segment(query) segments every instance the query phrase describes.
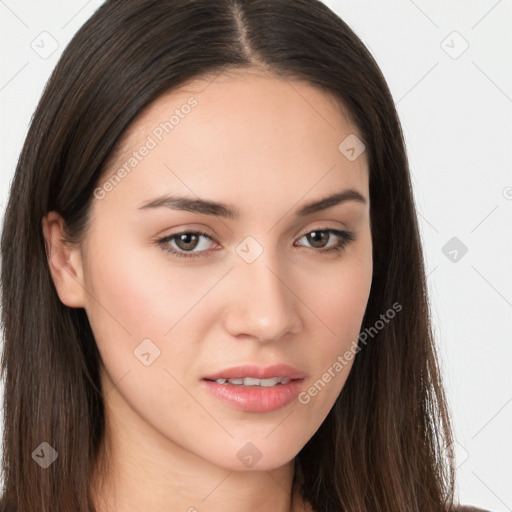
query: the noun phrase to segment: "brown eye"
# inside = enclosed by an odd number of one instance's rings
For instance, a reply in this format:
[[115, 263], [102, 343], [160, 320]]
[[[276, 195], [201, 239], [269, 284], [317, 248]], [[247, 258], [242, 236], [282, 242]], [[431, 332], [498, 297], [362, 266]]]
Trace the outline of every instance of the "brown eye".
[[313, 249], [318, 249], [317, 253], [330, 253], [331, 251], [340, 252], [351, 242], [355, 240], [355, 233], [349, 231], [333, 229], [329, 228], [319, 229], [310, 232], [302, 236], [300, 240], [305, 239], [309, 247]]
[[321, 248], [325, 247], [330, 237], [330, 233], [327, 231], [313, 231], [306, 235], [308, 241], [313, 247], [317, 248]]
[[196, 248], [199, 242], [199, 236], [194, 233], [183, 233], [183, 234], [175, 236], [175, 243], [179, 249], [186, 251], [188, 250], [192, 250]]
[[208, 234], [198, 231], [187, 231], [167, 236], [161, 239], [157, 240], [157, 244], [172, 255], [178, 257], [192, 257], [207, 256], [210, 251], [207, 251], [215, 244], [213, 239]]

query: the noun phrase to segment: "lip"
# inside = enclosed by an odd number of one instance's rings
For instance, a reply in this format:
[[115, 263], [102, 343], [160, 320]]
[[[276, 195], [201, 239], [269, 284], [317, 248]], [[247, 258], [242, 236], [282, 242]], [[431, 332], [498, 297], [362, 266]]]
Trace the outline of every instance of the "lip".
[[[282, 408], [294, 401], [299, 393], [306, 377], [305, 373], [291, 366], [282, 364], [265, 367], [246, 365], [229, 368], [204, 377], [201, 381], [201, 385], [209, 392], [228, 406], [247, 412], [261, 413], [273, 411]], [[244, 378], [249, 377], [263, 379], [277, 377], [285, 377], [290, 379], [287, 383], [270, 387], [234, 385], [226, 383], [222, 385], [214, 381], [218, 379]]]
[[265, 367], [254, 365], [244, 365], [228, 368], [202, 378], [205, 380], [210, 380], [214, 381], [223, 378], [227, 379], [251, 377], [255, 378], [264, 379], [275, 377], [285, 377], [291, 380], [298, 379], [303, 379], [306, 377], [305, 373], [287, 364], [278, 364]]

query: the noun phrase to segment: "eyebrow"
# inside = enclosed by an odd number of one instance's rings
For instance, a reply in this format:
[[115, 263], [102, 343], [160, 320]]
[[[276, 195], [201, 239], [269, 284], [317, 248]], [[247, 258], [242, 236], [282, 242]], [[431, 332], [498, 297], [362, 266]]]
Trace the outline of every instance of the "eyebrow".
[[[196, 199], [174, 196], [164, 195], [156, 198], [145, 203], [138, 208], [141, 210], [152, 209], [164, 207], [169, 209], [187, 211], [231, 219], [238, 219], [241, 211], [226, 204], [203, 199]], [[297, 211], [296, 216], [303, 217], [332, 207], [337, 205], [351, 201], [366, 204], [366, 200], [362, 194], [354, 189], [346, 189], [337, 193], [316, 201], [310, 202], [303, 206]]]

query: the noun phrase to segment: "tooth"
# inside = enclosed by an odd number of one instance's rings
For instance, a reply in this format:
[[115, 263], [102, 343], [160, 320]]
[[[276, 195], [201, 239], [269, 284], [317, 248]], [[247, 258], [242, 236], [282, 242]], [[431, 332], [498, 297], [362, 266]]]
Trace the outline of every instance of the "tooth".
[[260, 385], [260, 379], [247, 377], [243, 379], [243, 384], [247, 386], [256, 386]]
[[290, 380], [289, 378], [281, 377], [276, 377], [264, 379], [253, 378], [251, 377], [247, 377], [245, 378], [234, 378], [228, 379], [222, 378], [215, 381], [220, 384], [225, 384], [226, 382], [230, 384], [237, 385], [254, 386], [271, 387], [275, 386], [279, 384], [287, 384]]
[[275, 378], [261, 379], [260, 381], [260, 385], [265, 387], [269, 387], [277, 385], [281, 380], [281, 378], [277, 377], [273, 377]]

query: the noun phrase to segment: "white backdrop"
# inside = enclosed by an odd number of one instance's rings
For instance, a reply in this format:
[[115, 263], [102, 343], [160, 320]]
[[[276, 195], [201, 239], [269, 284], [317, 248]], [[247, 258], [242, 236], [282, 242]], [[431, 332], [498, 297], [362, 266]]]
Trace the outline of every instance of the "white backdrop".
[[[456, 432], [458, 460], [458, 494], [461, 501], [501, 512], [512, 510], [512, 380], [511, 372], [512, 292], [512, 82], [512, 0], [449, 1], [433, 0], [326, 0], [326, 4], [336, 11], [357, 33], [373, 53], [390, 86], [404, 128], [421, 225], [435, 325]], [[9, 185], [29, 122], [46, 81], [66, 44], [102, 1], [98, 0], [0, 0], [0, 43], [2, 48], [0, 74], [0, 213], [2, 219]]]

